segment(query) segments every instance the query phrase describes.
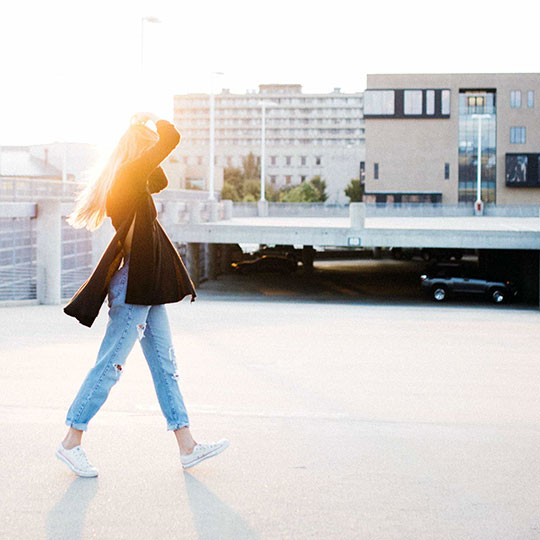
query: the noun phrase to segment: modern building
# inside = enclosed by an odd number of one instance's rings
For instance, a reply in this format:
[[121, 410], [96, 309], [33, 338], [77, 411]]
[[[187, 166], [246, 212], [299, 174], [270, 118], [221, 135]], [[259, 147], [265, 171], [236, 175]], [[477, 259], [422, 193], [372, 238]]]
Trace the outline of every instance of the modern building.
[[368, 75], [364, 103], [364, 114], [366, 125], [366, 155], [365, 198], [366, 202], [441, 202], [446, 204], [473, 203], [477, 198], [478, 141], [481, 128], [481, 193], [483, 203], [519, 204], [540, 202], [540, 102], [540, 73], [534, 74], [470, 74]]
[[[265, 102], [265, 163], [266, 181], [278, 188], [287, 185], [296, 185], [318, 175], [326, 181], [329, 202], [348, 202], [343, 190], [352, 178], [359, 178], [361, 165], [364, 159], [363, 93], [342, 93], [338, 87], [332, 93], [318, 94], [304, 94], [300, 84], [261, 84], [257, 92], [234, 94], [225, 89], [215, 96], [215, 165], [222, 169], [228, 166], [241, 167], [243, 157], [251, 152], [260, 158], [261, 153], [262, 103]], [[174, 106], [174, 122], [182, 134], [182, 141], [176, 152], [176, 159], [186, 167], [186, 187], [206, 187], [209, 158], [210, 111], [208, 94], [175, 95]]]

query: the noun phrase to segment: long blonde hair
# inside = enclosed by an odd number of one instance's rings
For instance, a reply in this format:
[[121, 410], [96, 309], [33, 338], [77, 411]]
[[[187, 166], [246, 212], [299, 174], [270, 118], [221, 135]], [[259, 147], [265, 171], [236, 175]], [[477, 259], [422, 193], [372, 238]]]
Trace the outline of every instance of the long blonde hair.
[[100, 227], [106, 215], [106, 201], [107, 195], [112, 186], [116, 173], [122, 165], [137, 158], [145, 150], [154, 144], [158, 139], [158, 134], [146, 126], [140, 123], [132, 124], [122, 136], [106, 163], [101, 173], [97, 175], [91, 180], [77, 197], [75, 208], [67, 219], [68, 223], [75, 228], [85, 228], [91, 231]]

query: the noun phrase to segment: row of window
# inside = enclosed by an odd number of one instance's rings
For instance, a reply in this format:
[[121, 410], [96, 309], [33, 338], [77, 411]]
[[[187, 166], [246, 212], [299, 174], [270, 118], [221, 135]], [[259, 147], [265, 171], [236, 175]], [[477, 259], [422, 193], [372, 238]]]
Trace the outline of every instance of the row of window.
[[397, 117], [400, 118], [409, 116], [420, 117], [444, 117], [450, 115], [450, 90], [444, 89], [421, 89], [409, 90], [394, 89], [390, 90], [366, 90], [364, 97], [364, 115]]
[[[443, 173], [443, 177], [446, 181], [450, 179], [450, 163], [444, 163], [444, 168], [442, 172]], [[374, 163], [373, 174], [374, 179], [377, 180], [379, 179], [379, 163], [375, 162], [377, 163]]]
[[[265, 137], [294, 136], [348, 136], [353, 137], [356, 135], [363, 135], [366, 131], [362, 128], [337, 128], [315, 129], [291, 129], [267, 128], [265, 131]], [[225, 129], [217, 128], [215, 131], [215, 137], [234, 137], [249, 136], [260, 140], [261, 130], [256, 128], [242, 129]], [[194, 129], [186, 128], [180, 131], [185, 138], [199, 136], [209, 136], [208, 129]]]
[[[322, 166], [323, 162], [322, 156], [274, 156], [269, 156], [268, 162], [270, 166], [278, 166], [282, 165], [291, 166]], [[182, 158], [184, 165], [203, 165], [207, 160], [202, 156], [184, 156]], [[232, 156], [215, 156], [215, 164], [217, 165], [232, 166], [235, 161]]]
[[[332, 124], [336, 125], [353, 124], [356, 126], [365, 124], [365, 120], [358, 118], [325, 118], [307, 119], [293, 118], [292, 117], [280, 119], [276, 118], [272, 119], [266, 119], [265, 124], [270, 127], [275, 126], [281, 127], [287, 125], [302, 127], [306, 125], [313, 126]], [[256, 126], [260, 129], [262, 123], [261, 118], [239, 119], [216, 119], [216, 127], [225, 126]], [[180, 129], [193, 126], [203, 126], [208, 127], [210, 122], [208, 117], [192, 118], [176, 118], [177, 125], [179, 125]]]
[[[293, 139], [281, 138], [265, 138], [266, 146], [337, 146], [342, 147], [359, 146], [364, 144], [364, 138], [319, 138], [315, 139], [309, 138], [297, 138]], [[260, 145], [260, 139], [256, 138], [240, 138], [232, 139], [220, 138], [215, 141], [218, 146], [256, 146]], [[208, 146], [209, 142], [208, 137], [204, 138], [195, 138], [185, 137], [182, 141], [183, 146], [200, 146], [198, 145]]]
[[[511, 108], [522, 108], [522, 94], [521, 90], [512, 90], [510, 93], [510, 104]], [[534, 108], [535, 104], [534, 90], [528, 90], [526, 93], [526, 102], [528, 108]]]
[[[356, 97], [331, 97], [311, 98], [307, 97], [283, 98], [271, 98], [272, 102], [282, 105], [295, 105], [300, 106], [321, 104], [328, 105], [332, 104], [342, 106], [350, 104], [354, 104], [358, 105], [362, 103], [362, 96]], [[215, 102], [225, 106], [237, 106], [241, 105], [248, 106], [260, 106], [261, 97], [247, 98], [242, 97], [234, 98], [225, 98], [215, 94]], [[191, 106], [207, 106], [209, 101], [209, 96], [193, 98], [189, 98], [182, 96], [176, 96], [176, 102], [178, 105]]]
[[[326, 116], [333, 117], [337, 116], [348, 117], [354, 116], [361, 117], [364, 111], [361, 108], [333, 109], [326, 108], [310, 109], [282, 109], [275, 107], [267, 107], [265, 113], [266, 117], [290, 117], [291, 115], [317, 117], [324, 117]], [[234, 117], [241, 116], [261, 116], [261, 107], [250, 109], [239, 108], [235, 109], [230, 109], [215, 107], [215, 117], [225, 117], [230, 116]], [[182, 108], [178, 109], [183, 116], [209, 116], [209, 107], [205, 108]]]

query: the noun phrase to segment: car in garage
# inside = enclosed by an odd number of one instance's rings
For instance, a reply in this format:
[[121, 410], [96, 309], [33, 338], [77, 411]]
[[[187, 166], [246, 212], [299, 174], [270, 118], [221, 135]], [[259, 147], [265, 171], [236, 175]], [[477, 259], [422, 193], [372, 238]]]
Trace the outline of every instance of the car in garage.
[[262, 273], [269, 273], [290, 274], [296, 271], [298, 266], [297, 260], [291, 257], [276, 255], [264, 255], [251, 260], [246, 260], [234, 263], [231, 264], [235, 271], [241, 274]]
[[474, 295], [478, 297], [484, 297], [494, 303], [499, 304], [513, 300], [518, 295], [518, 290], [514, 283], [509, 280], [490, 279], [473, 269], [469, 269], [460, 265], [444, 264], [433, 267], [420, 277], [422, 290], [436, 302], [442, 302], [455, 295]]

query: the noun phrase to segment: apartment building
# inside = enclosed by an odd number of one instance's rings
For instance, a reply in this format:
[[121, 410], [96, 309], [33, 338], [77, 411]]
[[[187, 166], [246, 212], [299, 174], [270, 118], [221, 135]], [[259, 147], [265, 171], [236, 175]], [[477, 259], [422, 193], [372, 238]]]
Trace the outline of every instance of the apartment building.
[[[326, 182], [330, 202], [348, 202], [343, 192], [351, 178], [359, 178], [365, 150], [364, 146], [363, 93], [343, 93], [336, 87], [333, 92], [324, 94], [303, 94], [301, 84], [264, 84], [256, 91], [236, 95], [225, 89], [215, 96], [215, 165], [218, 170], [230, 166], [241, 167], [243, 157], [251, 153], [261, 156], [262, 103], [265, 102], [265, 163], [266, 181], [277, 187], [300, 184], [319, 174]], [[209, 155], [209, 94], [188, 94], [174, 96], [174, 122], [182, 134], [182, 142], [174, 156], [185, 169], [185, 187], [206, 187]]]
[[365, 200], [369, 202], [441, 202], [451, 204], [475, 202], [476, 198], [479, 148], [481, 152], [481, 192], [483, 202], [503, 204], [540, 203], [540, 74], [453, 74], [391, 75], [368, 75], [364, 103], [364, 114], [366, 125], [366, 149]]

